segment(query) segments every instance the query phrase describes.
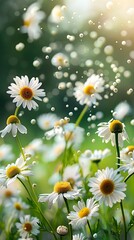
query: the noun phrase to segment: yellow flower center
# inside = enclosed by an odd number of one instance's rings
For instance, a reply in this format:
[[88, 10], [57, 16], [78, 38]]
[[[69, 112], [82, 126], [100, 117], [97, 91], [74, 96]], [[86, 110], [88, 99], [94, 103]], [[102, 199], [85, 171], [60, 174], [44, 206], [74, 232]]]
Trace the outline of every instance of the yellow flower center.
[[12, 197], [12, 192], [9, 190], [5, 190], [5, 193], [4, 194], [6, 198], [8, 198]]
[[121, 133], [123, 130], [123, 124], [118, 120], [113, 120], [110, 124], [110, 126], [109, 127], [111, 132], [114, 133]]
[[50, 121], [46, 120], [47, 121], [43, 121], [45, 122], [43, 123], [45, 128], [49, 128], [50, 126]]
[[126, 153], [128, 154], [134, 151], [134, 145], [129, 146], [127, 148], [127, 152]]
[[78, 216], [81, 218], [88, 216], [90, 212], [89, 208], [85, 207], [83, 208], [78, 212]]
[[57, 182], [54, 187], [54, 192], [61, 193], [65, 193], [71, 190], [72, 190], [72, 188], [69, 182], [63, 181], [65, 182], [60, 181], [62, 182]]
[[101, 182], [100, 187], [101, 192], [105, 195], [108, 195], [112, 193], [114, 190], [114, 182], [110, 179], [105, 179]]
[[26, 20], [24, 20], [23, 24], [25, 27], [29, 27], [30, 26], [32, 22], [32, 18]]
[[23, 228], [25, 231], [30, 232], [32, 230], [32, 226], [30, 222], [26, 222], [25, 224], [24, 222]]
[[11, 166], [6, 170], [6, 174], [8, 178], [12, 178], [18, 174], [20, 173], [20, 169], [16, 166]]
[[31, 88], [27, 87], [24, 87], [20, 89], [20, 96], [25, 100], [31, 100], [33, 97], [33, 92]]
[[58, 56], [57, 59], [58, 64], [61, 66], [63, 66], [65, 64], [65, 60], [62, 56]]
[[83, 90], [84, 93], [88, 95], [92, 95], [95, 91], [95, 89], [93, 85], [86, 85]]
[[14, 203], [14, 208], [18, 210], [18, 211], [22, 210], [22, 207], [20, 203], [19, 202], [15, 202], [17, 203]]
[[14, 124], [19, 123], [20, 123], [20, 120], [14, 115], [10, 115], [7, 119], [6, 123], [8, 124], [6, 125], [11, 124], [16, 123]]

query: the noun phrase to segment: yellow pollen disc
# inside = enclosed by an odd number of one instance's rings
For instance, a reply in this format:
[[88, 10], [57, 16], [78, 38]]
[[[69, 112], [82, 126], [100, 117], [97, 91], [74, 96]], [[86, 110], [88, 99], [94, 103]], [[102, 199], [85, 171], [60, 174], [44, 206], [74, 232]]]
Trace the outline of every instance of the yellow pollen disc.
[[29, 20], [24, 20], [23, 26], [24, 25], [25, 27], [29, 27], [31, 25], [32, 19], [27, 19]]
[[48, 128], [49, 126], [50, 128], [50, 121], [44, 121], [44, 127]]
[[127, 147], [128, 151], [126, 152], [127, 154], [134, 151], [134, 145], [129, 146]]
[[10, 115], [7, 119], [6, 123], [8, 124], [6, 125], [11, 124], [16, 123], [14, 124], [19, 123], [20, 123], [20, 120], [14, 115]]
[[12, 192], [10, 190], [6, 190], [4, 194], [6, 198], [8, 198], [12, 197]]
[[123, 130], [123, 124], [118, 120], [113, 120], [110, 124], [109, 128], [110, 126], [110, 131], [113, 133], [121, 133]]
[[89, 208], [85, 207], [81, 209], [78, 213], [79, 217], [82, 218], [88, 216], [90, 212]]
[[15, 202], [17, 203], [14, 203], [14, 208], [18, 210], [18, 211], [22, 210], [21, 204], [19, 202]]
[[86, 85], [83, 90], [84, 93], [88, 95], [92, 95], [95, 91], [94, 86], [92, 85]]
[[20, 173], [20, 169], [16, 166], [11, 166], [6, 170], [6, 174], [8, 178], [12, 178], [18, 174]]
[[24, 87], [20, 89], [20, 95], [23, 99], [27, 100], [31, 100], [33, 97], [33, 92], [31, 88], [27, 87]]
[[64, 182], [60, 181], [62, 182], [57, 182], [54, 187], [54, 192], [61, 193], [65, 193], [71, 190], [72, 190], [72, 188], [69, 182]]
[[30, 222], [26, 222], [23, 226], [23, 229], [28, 232], [30, 232], [32, 230], [32, 226]]
[[105, 179], [101, 182], [100, 186], [100, 190], [104, 195], [108, 195], [112, 193], [114, 190], [114, 182], [110, 179]]

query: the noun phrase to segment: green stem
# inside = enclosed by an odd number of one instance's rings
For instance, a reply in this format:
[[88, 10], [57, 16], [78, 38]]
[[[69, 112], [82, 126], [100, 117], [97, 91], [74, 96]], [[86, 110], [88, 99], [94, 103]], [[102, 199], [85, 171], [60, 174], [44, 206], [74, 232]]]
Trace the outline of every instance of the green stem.
[[124, 226], [124, 232], [125, 240], [127, 240], [127, 231], [126, 224], [124, 211], [123, 206], [123, 204], [121, 200], [120, 205], [122, 214]]
[[80, 123], [82, 119], [89, 107], [90, 106], [86, 105], [85, 106], [82, 111], [77, 120], [75, 124], [75, 126], [78, 126]]
[[19, 147], [21, 153], [25, 161], [26, 161], [26, 159], [22, 146], [18, 136], [17, 134], [16, 139], [17, 143]]
[[124, 182], [128, 182], [127, 181], [132, 175], [134, 175], [134, 172], [130, 174], [125, 178]]
[[93, 233], [88, 219], [87, 222], [91, 235], [92, 239], [93, 237]]
[[[68, 214], [70, 213], [69, 206], [66, 198], [64, 197], [63, 196], [64, 200], [67, 210]], [[72, 227], [70, 223], [69, 225], [70, 235], [70, 240], [72, 240], [73, 236], [71, 235], [73, 235], [72, 231]]]
[[27, 192], [30, 198], [36, 207], [36, 208], [38, 212], [41, 216], [45, 223], [47, 223], [47, 224], [50, 228], [51, 229], [51, 233], [53, 234], [55, 240], [58, 240], [56, 235], [53, 229], [48, 221], [43, 214], [39, 206], [37, 201], [33, 198], [33, 196], [30, 192], [26, 185], [24, 183], [19, 177], [18, 179], [22, 184]]
[[[120, 206], [122, 214], [123, 221], [124, 227], [124, 234], [125, 240], [127, 240], [127, 234], [126, 223], [124, 211], [123, 206], [122, 200], [120, 203]], [[118, 133], [115, 133], [115, 140], [116, 146], [117, 156], [118, 162], [117, 166], [119, 169], [120, 165], [120, 153], [119, 148], [118, 137]]]
[[115, 133], [115, 137], [116, 149], [118, 162], [117, 164], [117, 168], [121, 167], [120, 166], [120, 153], [119, 148], [118, 137], [118, 133]]
[[17, 116], [19, 108], [18, 106], [15, 111], [14, 115]]

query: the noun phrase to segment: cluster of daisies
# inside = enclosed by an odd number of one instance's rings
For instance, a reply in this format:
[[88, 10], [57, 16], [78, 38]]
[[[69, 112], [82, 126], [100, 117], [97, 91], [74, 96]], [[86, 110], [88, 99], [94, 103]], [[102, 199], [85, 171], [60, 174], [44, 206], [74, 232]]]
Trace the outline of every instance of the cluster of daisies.
[[[8, 234], [15, 226], [19, 239], [33, 239], [42, 232], [50, 231], [53, 238], [58, 239], [66, 235], [69, 239], [78, 240], [82, 240], [89, 236], [96, 239], [98, 235], [95, 230], [95, 221], [99, 221], [101, 212], [101, 207], [104, 205], [111, 208], [118, 203], [122, 204], [123, 199], [126, 197], [126, 181], [134, 174], [134, 145], [127, 146], [127, 148], [123, 148], [124, 141], [129, 139], [123, 123], [117, 119], [112, 119], [107, 123], [99, 123], [97, 132], [98, 136], [102, 138], [105, 143], [111, 141], [112, 146], [116, 147], [118, 160], [117, 169], [107, 167], [100, 170], [99, 165], [101, 161], [111, 155], [110, 149], [106, 148], [102, 150], [98, 149], [92, 151], [89, 148], [82, 152], [79, 150], [83, 140], [85, 131], [82, 127], [79, 127], [79, 123], [83, 116], [83, 111], [75, 124], [71, 123], [69, 117], [59, 118], [55, 113], [44, 113], [37, 117], [37, 124], [39, 128], [43, 130], [43, 137], [42, 139], [36, 138], [26, 146], [22, 148], [20, 143], [19, 134], [27, 134], [27, 128], [22, 125], [18, 115], [20, 107], [26, 108], [30, 111], [38, 107], [36, 100], [41, 101], [45, 94], [44, 89], [40, 89], [41, 83], [37, 77], [30, 80], [27, 76], [18, 77], [18, 75], [11, 84], [7, 92], [12, 97], [16, 107], [14, 114], [8, 116], [6, 123], [7, 125], [4, 129], [0, 131], [2, 139], [7, 133], [11, 133], [16, 139], [20, 148], [20, 155], [14, 163], [12, 160], [15, 158], [10, 145], [4, 144], [0, 146], [0, 156], [1, 160], [12, 161], [0, 168], [0, 183], [1, 205], [4, 204], [12, 213], [9, 219], [9, 214], [6, 216], [9, 221], [5, 234]], [[50, 193], [44, 193], [40, 194], [34, 198], [33, 187], [30, 182], [30, 178], [33, 174], [32, 168], [34, 164], [30, 162], [31, 158], [36, 159], [37, 153], [42, 156], [43, 163], [60, 160], [57, 171], [48, 179], [49, 184], [53, 185], [53, 191]], [[98, 105], [98, 101], [102, 99], [101, 93], [103, 93], [105, 89], [104, 85], [105, 81], [101, 76], [93, 74], [87, 79], [85, 83], [79, 83], [74, 89], [74, 95], [76, 99], [81, 105], [85, 105], [85, 112], [93, 105]], [[50, 210], [57, 206], [66, 219], [59, 221], [60, 226], [54, 227], [49, 223], [50, 215], [46, 221], [45, 211], [41, 211], [40, 204], [47, 202]], [[17, 190], [14, 192], [14, 186], [18, 189], [16, 182], [21, 183], [24, 187], [36, 208], [35, 217], [24, 213], [30, 210], [30, 205], [24, 202], [20, 197]], [[98, 169], [93, 177], [92, 168], [95, 163]], [[122, 176], [121, 171], [128, 172], [126, 179]], [[51, 145], [43, 142], [44, 137], [47, 142], [51, 141]], [[122, 206], [122, 213], [125, 220]], [[47, 223], [49, 230], [45, 225]], [[29, 189], [26, 185], [29, 184]]]

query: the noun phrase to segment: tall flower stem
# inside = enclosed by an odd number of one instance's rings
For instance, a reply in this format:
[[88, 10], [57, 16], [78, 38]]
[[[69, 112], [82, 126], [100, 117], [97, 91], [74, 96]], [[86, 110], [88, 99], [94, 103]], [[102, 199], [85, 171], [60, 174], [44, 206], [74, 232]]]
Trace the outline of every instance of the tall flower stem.
[[92, 239], [93, 238], [93, 234], [89, 221], [87, 219], [87, 223], [91, 234]]
[[24, 160], [26, 161], [26, 159], [22, 146], [19, 138], [17, 134], [16, 138], [17, 144], [19, 148]]
[[19, 108], [18, 106], [15, 111], [14, 115], [17, 116]]
[[127, 181], [132, 175], [134, 175], [134, 172], [133, 172], [127, 176], [124, 181], [124, 182], [128, 182]]
[[[122, 214], [123, 221], [124, 227], [124, 234], [125, 240], [127, 240], [127, 232], [126, 223], [124, 211], [123, 207], [123, 203], [121, 200], [120, 205], [120, 206]], [[117, 166], [119, 169], [120, 165], [120, 153], [118, 139], [118, 133], [115, 133], [115, 137], [116, 149], [118, 162]]]
[[[68, 215], [70, 213], [69, 206], [66, 198], [64, 196], [64, 201], [67, 209]], [[69, 224], [70, 236], [70, 240], [72, 240], [73, 236], [72, 237], [73, 232], [72, 234], [72, 228], [71, 224]]]
[[86, 105], [85, 106], [79, 116], [77, 120], [76, 121], [75, 126], [78, 126], [80, 123], [85, 114], [89, 107], [90, 106]]
[[118, 162], [117, 165], [118, 169], [120, 166], [120, 153], [118, 139], [118, 133], [115, 133], [115, 137], [116, 149]]
[[47, 225], [48, 225], [51, 230], [51, 234], [53, 234], [55, 240], [59, 240], [58, 239], [52, 227], [48, 221], [43, 214], [37, 201], [37, 199], [36, 201], [33, 197], [33, 193], [32, 195], [29, 190], [22, 180], [19, 178], [18, 179], [22, 184], [27, 192], [30, 198], [34, 204], [36, 208], [37, 211], [42, 218], [44, 222], [45, 228], [47, 223]]

